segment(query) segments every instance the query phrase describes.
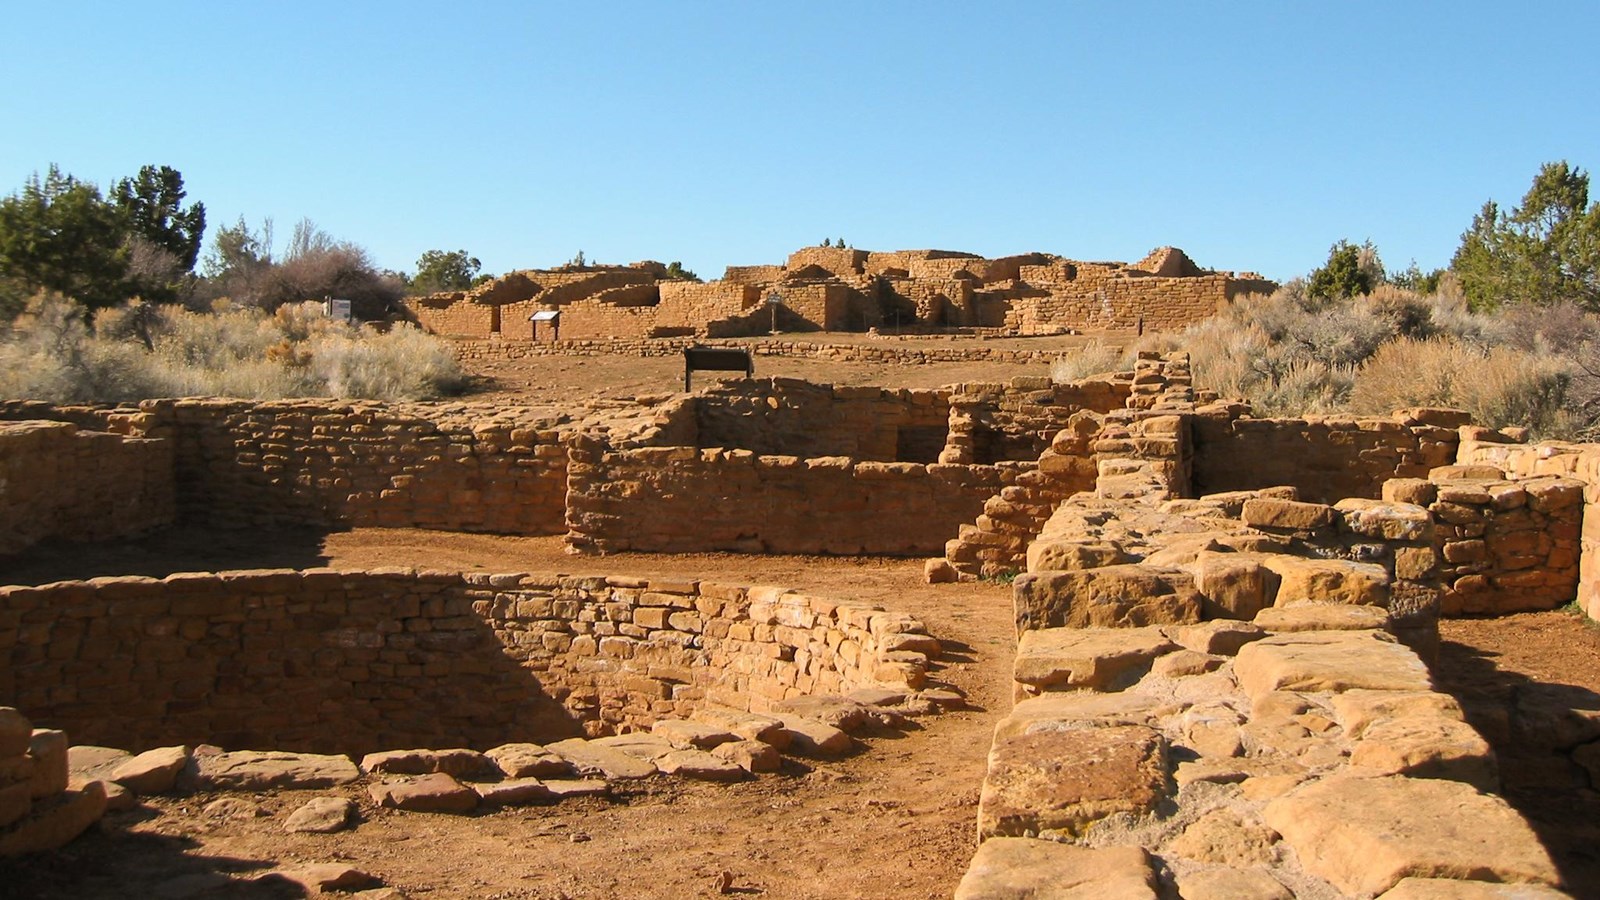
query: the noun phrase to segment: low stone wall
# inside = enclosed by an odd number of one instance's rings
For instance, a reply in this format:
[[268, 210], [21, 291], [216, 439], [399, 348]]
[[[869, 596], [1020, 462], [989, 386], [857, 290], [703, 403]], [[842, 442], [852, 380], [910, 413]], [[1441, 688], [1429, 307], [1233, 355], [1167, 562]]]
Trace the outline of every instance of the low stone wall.
[[1526, 445], [1506, 443], [1498, 440], [1469, 439], [1462, 442], [1457, 462], [1463, 466], [1487, 465], [1516, 478], [1551, 475], [1575, 479], [1583, 485], [1583, 504], [1580, 540], [1580, 568], [1576, 599], [1589, 618], [1600, 619], [1600, 445], [1547, 442]]
[[1003, 348], [926, 346], [926, 340], [909, 347], [798, 341], [794, 340], [769, 341], [697, 340], [688, 337], [626, 340], [566, 340], [535, 343], [503, 340], [457, 340], [453, 342], [458, 358], [465, 362], [503, 361], [550, 356], [582, 356], [625, 355], [645, 357], [681, 356], [683, 349], [690, 346], [733, 347], [750, 350], [754, 355], [825, 359], [838, 361], [921, 365], [941, 363], [981, 362], [1048, 365], [1062, 354], [1058, 351], [1016, 350]]
[[908, 616], [774, 588], [603, 576], [503, 575], [388, 569], [371, 571], [285, 570], [179, 574], [165, 578], [123, 577], [0, 589], [0, 704], [27, 708], [37, 723], [70, 730], [79, 742], [131, 749], [206, 742], [229, 746], [350, 753], [414, 746], [487, 748], [508, 742], [646, 729], [659, 718], [683, 717], [704, 702], [759, 711], [787, 698], [873, 686], [921, 688], [931, 645], [921, 624]]
[[133, 536], [172, 523], [174, 515], [174, 491], [171, 442], [85, 430], [67, 422], [27, 421], [0, 424], [0, 556], [18, 553], [42, 540], [99, 541]]
[[698, 432], [696, 446], [745, 449], [764, 454], [786, 454], [804, 457], [841, 456], [877, 461], [937, 462], [946, 440], [949, 392], [939, 391], [837, 386], [786, 378], [733, 380], [709, 387], [694, 402]]
[[917, 556], [939, 551], [950, 535], [981, 512], [985, 501], [1030, 468], [1026, 463], [979, 466], [858, 461], [845, 457], [762, 456], [749, 451], [664, 447], [618, 450], [592, 435], [575, 435], [568, 444], [567, 543], [578, 552], [706, 552]]

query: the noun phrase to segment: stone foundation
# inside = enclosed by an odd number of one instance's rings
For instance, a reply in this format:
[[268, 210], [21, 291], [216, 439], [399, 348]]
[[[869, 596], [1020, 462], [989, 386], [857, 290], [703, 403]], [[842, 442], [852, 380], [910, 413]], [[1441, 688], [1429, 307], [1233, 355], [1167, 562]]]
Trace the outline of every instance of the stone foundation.
[[66, 422], [26, 421], [0, 424], [0, 556], [18, 553], [45, 539], [86, 542], [128, 538], [172, 523], [174, 516], [174, 492], [171, 443], [83, 429]]

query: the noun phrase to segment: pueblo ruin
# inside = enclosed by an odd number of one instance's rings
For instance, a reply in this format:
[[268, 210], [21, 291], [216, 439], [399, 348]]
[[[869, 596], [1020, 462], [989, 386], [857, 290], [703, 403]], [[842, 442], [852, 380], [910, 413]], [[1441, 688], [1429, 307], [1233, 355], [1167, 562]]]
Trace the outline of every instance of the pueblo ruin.
[[[1586, 797], [1600, 782], [1600, 699], [1560, 685], [1522, 684], [1493, 716], [1440, 686], [1440, 618], [1577, 607], [1600, 616], [1600, 446], [1528, 442], [1522, 430], [1481, 428], [1457, 409], [1403, 409], [1384, 417], [1267, 418], [1194, 382], [1186, 353], [1143, 354], [1134, 368], [1058, 384], [1047, 373], [1052, 352], [1000, 350], [939, 334], [1173, 331], [1266, 284], [1254, 275], [1205, 272], [1170, 247], [1132, 265], [1080, 263], [1038, 253], [992, 260], [956, 253], [807, 248], [780, 266], [730, 268], [720, 282], [670, 282], [655, 264], [516, 272], [469, 292], [421, 298], [409, 311], [430, 330], [459, 339], [462, 353], [674, 355], [689, 340], [796, 332], [900, 328], [927, 339], [890, 344], [752, 341], [758, 359], [834, 352], [919, 366], [943, 359], [1037, 363], [1037, 374], [924, 389], [832, 385], [763, 376], [708, 380], [698, 390], [543, 408], [473, 402], [417, 403], [171, 398], [118, 407], [0, 403], [0, 553], [15, 561], [46, 545], [109, 546], [180, 527], [222, 531], [401, 529], [558, 539], [571, 554], [567, 573], [446, 569], [397, 558], [384, 567], [236, 569], [21, 582], [0, 592], [0, 865], [26, 871], [186, 796], [257, 828], [306, 836], [295, 861], [215, 874], [210, 886], [401, 896], [425, 889], [312, 842], [429, 814], [521, 823], [704, 781], [733, 792], [941, 738], [942, 719], [972, 721], [988, 750], [981, 775], [938, 790], [974, 795], [960, 867], [942, 891], [963, 899], [1034, 897], [1557, 897], [1581, 894], [1578, 872], [1502, 790], [1514, 773], [1498, 746], [1538, 747], [1548, 789]], [[927, 584], [984, 589], [1015, 627], [997, 650], [885, 603], [750, 580], [608, 571], [608, 557], [671, 554], [918, 559]], [[998, 654], [1006, 675], [987, 707], [954, 682], [974, 657]], [[530, 316], [559, 310], [560, 337], [533, 334]], [[712, 893], [754, 892], [725, 872], [709, 876]], [[822, 896], [782, 883], [759, 889], [781, 896]], [[263, 803], [283, 815], [252, 825]]]

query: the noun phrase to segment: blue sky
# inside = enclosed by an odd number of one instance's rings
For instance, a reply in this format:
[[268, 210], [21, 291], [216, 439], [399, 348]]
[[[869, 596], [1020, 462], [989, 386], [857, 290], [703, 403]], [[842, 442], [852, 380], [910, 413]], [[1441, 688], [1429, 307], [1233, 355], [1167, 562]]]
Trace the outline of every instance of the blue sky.
[[1563, 158], [1587, 170], [1600, 164], [1600, 59], [1591, 50], [1600, 8], [1588, 2], [1494, 3], [825, 3], [38, 3], [0, 0], [6, 36], [0, 62], [0, 193], [51, 163], [102, 186], [149, 163], [175, 166], [215, 224], [272, 217], [281, 243], [300, 217], [368, 248], [380, 266], [410, 270], [423, 250], [467, 248], [493, 272], [560, 264], [581, 250], [594, 261], [677, 260], [711, 278], [728, 265], [777, 262], [796, 247], [838, 237], [866, 249], [945, 248], [995, 255], [1041, 250], [1080, 259], [1136, 260], [1155, 245], [1180, 245], [1203, 265], [1290, 277], [1319, 265], [1335, 239], [1375, 240], [1389, 266], [1445, 266], [1472, 216], [1487, 198], [1515, 204], [1543, 162]]

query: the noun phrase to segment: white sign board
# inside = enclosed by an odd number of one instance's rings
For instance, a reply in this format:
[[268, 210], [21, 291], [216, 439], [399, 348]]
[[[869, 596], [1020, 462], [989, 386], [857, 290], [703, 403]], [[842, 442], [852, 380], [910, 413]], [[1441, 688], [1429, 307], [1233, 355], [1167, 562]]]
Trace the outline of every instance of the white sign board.
[[327, 316], [341, 321], [348, 322], [352, 320], [351, 301], [347, 299], [329, 298], [324, 301], [324, 311]]

